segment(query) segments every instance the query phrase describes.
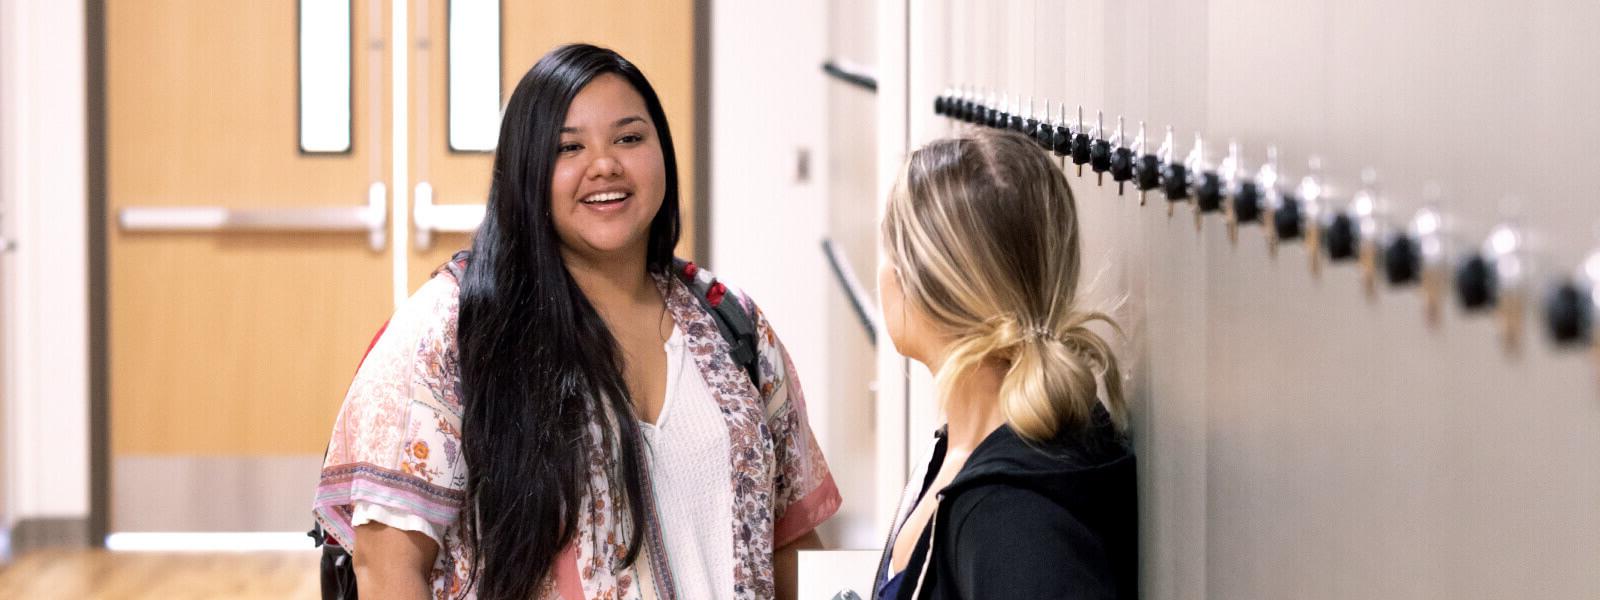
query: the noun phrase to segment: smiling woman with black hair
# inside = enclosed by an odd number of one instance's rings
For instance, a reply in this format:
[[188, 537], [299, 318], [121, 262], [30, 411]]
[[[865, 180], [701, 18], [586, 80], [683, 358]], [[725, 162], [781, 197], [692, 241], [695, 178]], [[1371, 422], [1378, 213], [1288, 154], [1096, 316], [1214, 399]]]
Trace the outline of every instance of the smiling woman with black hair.
[[[358, 372], [337, 419], [315, 502], [316, 518], [353, 556], [362, 596], [388, 598], [767, 598], [792, 591], [792, 549], [821, 546], [813, 529], [838, 509], [839, 495], [807, 423], [803, 396], [786, 351], [754, 303], [691, 264], [673, 260], [680, 231], [677, 165], [670, 134], [658, 97], [639, 69], [614, 52], [587, 44], [557, 47], [533, 67], [514, 90], [503, 117], [487, 211], [469, 252], [441, 270], [398, 310]], [[729, 301], [754, 322], [754, 351], [748, 372], [732, 355], [714, 315]]]

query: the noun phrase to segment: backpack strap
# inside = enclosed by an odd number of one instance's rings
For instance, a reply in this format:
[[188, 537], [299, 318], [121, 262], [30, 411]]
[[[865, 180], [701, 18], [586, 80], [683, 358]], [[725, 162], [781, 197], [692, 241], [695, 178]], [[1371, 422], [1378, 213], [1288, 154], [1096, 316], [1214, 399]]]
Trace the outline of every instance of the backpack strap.
[[692, 262], [674, 258], [673, 271], [689, 288], [695, 298], [713, 319], [719, 331], [730, 347], [730, 358], [745, 370], [753, 386], [760, 390], [758, 338], [754, 319], [742, 302], [736, 298], [729, 302], [727, 287]]
[[435, 269], [432, 275], [436, 275], [442, 272], [448, 272], [455, 278], [458, 284], [464, 280], [464, 274], [471, 251], [469, 250], [460, 250], [454, 254], [448, 262]]

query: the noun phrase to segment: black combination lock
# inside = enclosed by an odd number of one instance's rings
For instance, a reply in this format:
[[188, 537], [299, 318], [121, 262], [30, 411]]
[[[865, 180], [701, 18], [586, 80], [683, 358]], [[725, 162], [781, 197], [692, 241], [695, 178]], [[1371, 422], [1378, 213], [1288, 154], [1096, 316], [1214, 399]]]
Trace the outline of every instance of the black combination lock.
[[1406, 233], [1396, 233], [1382, 247], [1382, 262], [1387, 281], [1392, 285], [1400, 285], [1417, 282], [1420, 278], [1422, 265], [1421, 253], [1418, 242]]
[[1045, 117], [1037, 121], [1035, 128], [1031, 133], [1031, 136], [1040, 147], [1046, 152], [1050, 152], [1053, 146], [1052, 142], [1053, 134], [1051, 125], [1048, 122], [1048, 102], [1047, 100], [1044, 113], [1040, 116]]
[[1338, 212], [1330, 219], [1324, 228], [1322, 239], [1326, 250], [1331, 261], [1343, 261], [1355, 258], [1359, 241], [1359, 234], [1355, 221], [1348, 213]]
[[1124, 191], [1124, 184], [1134, 178], [1134, 171], [1135, 155], [1131, 149], [1118, 145], [1112, 152], [1110, 163], [1110, 171], [1114, 179], [1118, 184], [1118, 194], [1121, 195]]
[[1179, 202], [1187, 199], [1189, 195], [1189, 185], [1187, 168], [1184, 164], [1174, 161], [1170, 161], [1163, 165], [1161, 173], [1161, 183], [1165, 194], [1169, 202]]
[[1222, 184], [1220, 175], [1213, 171], [1203, 171], [1195, 179], [1194, 190], [1196, 201], [1196, 205], [1200, 212], [1214, 212], [1220, 210], [1222, 205]]
[[1593, 312], [1594, 303], [1590, 295], [1575, 282], [1569, 280], [1559, 284], [1552, 289], [1545, 301], [1546, 328], [1553, 340], [1559, 344], [1569, 344], [1588, 343], [1591, 339]]
[[1089, 162], [1091, 150], [1091, 139], [1085, 127], [1083, 120], [1083, 110], [1080, 105], [1078, 112], [1078, 126], [1071, 143], [1071, 161], [1077, 168], [1077, 175], [1081, 176], [1083, 172], [1083, 166]]
[[1065, 118], [1065, 106], [1063, 105], [1060, 112], [1060, 116], [1054, 128], [1051, 147], [1054, 154], [1059, 157], [1064, 157], [1069, 155], [1071, 151], [1071, 141], [1072, 137], [1071, 132], [1066, 123]]
[[1110, 170], [1112, 154], [1112, 143], [1104, 136], [1103, 113], [1097, 110], [1096, 126], [1092, 138], [1089, 161], [1091, 168], [1096, 174], [1097, 185], [1102, 185], [1104, 174]]
[[1261, 213], [1261, 198], [1260, 189], [1256, 181], [1246, 180], [1240, 183], [1234, 195], [1232, 204], [1235, 222], [1240, 224], [1255, 223], [1259, 221]]
[[1188, 198], [1188, 175], [1186, 167], [1174, 159], [1175, 146], [1173, 129], [1169, 126], [1162, 144], [1156, 153], [1159, 158], [1159, 177], [1160, 185], [1169, 201], [1168, 217], [1172, 215], [1171, 204]]
[[1455, 285], [1459, 300], [1464, 308], [1470, 311], [1478, 311], [1494, 307], [1497, 300], [1498, 292], [1498, 280], [1492, 264], [1481, 254], [1474, 253], [1462, 260], [1455, 273]]
[[1023, 123], [1022, 127], [1019, 132], [1032, 139], [1039, 124], [1039, 120], [1034, 117], [1034, 104], [1032, 98], [1030, 98], [1028, 104], [1027, 116]]
[[1294, 195], [1286, 193], [1282, 195], [1273, 212], [1273, 224], [1276, 237], [1280, 240], [1289, 240], [1298, 239], [1302, 234], [1302, 218], [1299, 200]]
[[1161, 162], [1159, 157], [1153, 154], [1147, 154], [1138, 158], [1135, 167], [1135, 180], [1136, 186], [1142, 193], [1159, 188], [1161, 175]]

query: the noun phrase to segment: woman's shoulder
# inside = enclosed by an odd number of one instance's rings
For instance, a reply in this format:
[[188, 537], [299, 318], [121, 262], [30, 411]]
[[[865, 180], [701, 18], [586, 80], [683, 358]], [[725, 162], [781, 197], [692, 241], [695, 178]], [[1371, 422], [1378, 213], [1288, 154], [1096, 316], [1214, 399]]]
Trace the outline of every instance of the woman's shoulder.
[[398, 305], [373, 341], [358, 370], [357, 385], [364, 377], [407, 378], [406, 372], [420, 361], [431, 364], [453, 360], [458, 317], [459, 288], [454, 278], [446, 274], [436, 274]]
[[460, 286], [455, 276], [451, 273], [441, 269], [421, 285], [403, 302], [397, 308], [391, 321], [391, 328], [397, 323], [431, 326], [450, 325], [452, 330], [459, 313], [459, 302]]
[[461, 287], [460, 280], [465, 272], [470, 255], [466, 250], [456, 253], [450, 260], [434, 269], [428, 278], [397, 308], [396, 315], [446, 317], [453, 321], [458, 311]]
[[944, 564], [966, 566], [952, 573], [954, 588], [978, 597], [1074, 597], [1119, 598], [1131, 596], [1121, 590], [1132, 589], [1125, 576], [1136, 562], [1136, 505], [1130, 501], [1109, 514], [1066, 505], [1032, 488], [1000, 485], [974, 491], [954, 503], [950, 524], [952, 535], [938, 549]]
[[973, 517], [988, 519], [998, 516], [1033, 523], [1068, 518], [1085, 518], [1094, 520], [1111, 516], [1107, 507], [1133, 501], [1136, 490], [1136, 458], [1120, 433], [1106, 427], [1090, 427], [1059, 432], [1052, 439], [1041, 442], [1024, 440], [1008, 427], [1002, 426], [979, 446], [966, 466], [946, 490], [952, 496], [952, 512], [963, 519]]
[[[942, 552], [955, 564], [978, 565], [976, 572], [985, 573], [985, 580], [966, 582], [975, 589], [999, 592], [986, 586], [1020, 578], [1035, 588], [1021, 597], [1061, 597], [1061, 590], [1076, 590], [1093, 597], [1127, 597], [1136, 586], [1133, 566], [1137, 561], [1138, 504], [1135, 457], [1131, 450], [1111, 451], [1085, 463], [1083, 457], [1046, 453], [1019, 439], [1008, 445], [1016, 453], [1004, 460], [990, 462], [991, 470], [980, 480], [969, 480], [948, 502], [948, 525], [953, 536]], [[1009, 443], [1014, 435], [1001, 435]], [[1083, 568], [1061, 568], [1068, 564]]]

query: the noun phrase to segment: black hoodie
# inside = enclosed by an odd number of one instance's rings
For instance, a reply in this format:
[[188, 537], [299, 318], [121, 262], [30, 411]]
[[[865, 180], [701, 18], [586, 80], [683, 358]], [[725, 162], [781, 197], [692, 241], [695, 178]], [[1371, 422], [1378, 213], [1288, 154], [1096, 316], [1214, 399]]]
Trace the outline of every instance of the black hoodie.
[[[922, 583], [918, 599], [964, 598], [973, 600], [1003, 598], [1137, 599], [1137, 515], [1135, 458], [1125, 438], [1112, 426], [1108, 414], [1097, 405], [1090, 427], [1061, 432], [1046, 443], [1030, 443], [1006, 426], [999, 427], [979, 444], [950, 485], [939, 493], [940, 505], [917, 543], [905, 570], [897, 598], [908, 600]], [[907, 491], [920, 497], [934, 478], [947, 450], [944, 429], [940, 430], [920, 487]], [[885, 569], [896, 538], [891, 534], [876, 574], [874, 597], [885, 581]], [[934, 555], [929, 561], [930, 537]]]

